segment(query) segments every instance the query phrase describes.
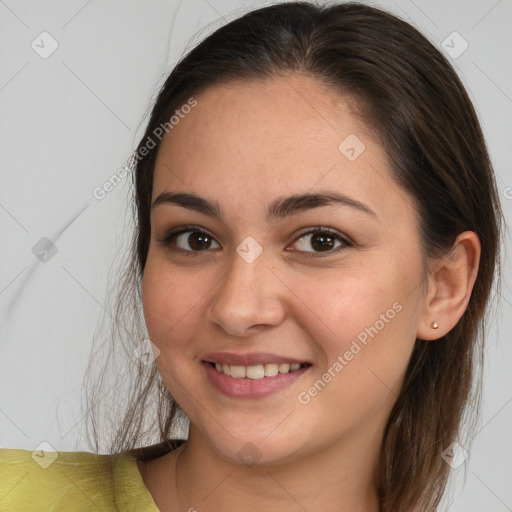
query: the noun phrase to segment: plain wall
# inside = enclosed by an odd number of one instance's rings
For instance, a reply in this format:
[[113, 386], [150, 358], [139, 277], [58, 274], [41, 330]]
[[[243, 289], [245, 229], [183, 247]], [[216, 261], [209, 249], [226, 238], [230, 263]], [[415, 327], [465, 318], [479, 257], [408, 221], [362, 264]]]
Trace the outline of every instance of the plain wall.
[[[123, 166], [140, 137], [145, 114], [157, 87], [188, 46], [237, 14], [265, 4], [259, 1], [197, 0], [189, 1], [10, 1], [0, 2], [0, 223], [2, 244], [0, 254], [0, 297], [2, 311], [0, 357], [0, 442], [3, 447], [33, 449], [44, 440], [57, 450], [89, 450], [84, 440], [79, 437], [81, 387], [94, 329], [105, 304], [105, 291], [110, 265], [126, 238], [127, 178], [99, 201], [92, 194]], [[439, 48], [450, 33], [457, 31], [470, 46], [459, 56], [451, 59], [475, 103], [487, 140], [506, 217], [510, 219], [512, 208], [511, 135], [512, 119], [512, 38], [511, 34], [512, 2], [508, 0], [411, 1], [374, 1], [414, 24]], [[499, 512], [512, 510], [512, 401], [511, 294], [506, 284], [510, 279], [510, 262], [505, 260], [503, 292], [497, 316], [490, 319], [481, 428], [466, 466], [467, 481], [463, 486], [464, 466], [454, 471], [451, 503], [448, 498], [444, 509], [456, 512]], [[46, 249], [44, 237], [53, 241], [57, 252], [44, 262], [34, 255], [33, 248]], [[43, 56], [57, 43], [58, 47], [47, 59]]]

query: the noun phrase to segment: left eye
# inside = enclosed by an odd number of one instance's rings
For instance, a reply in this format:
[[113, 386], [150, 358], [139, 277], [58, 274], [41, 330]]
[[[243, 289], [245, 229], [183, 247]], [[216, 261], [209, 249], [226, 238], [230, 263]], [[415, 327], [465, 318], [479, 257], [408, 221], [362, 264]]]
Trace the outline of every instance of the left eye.
[[[338, 252], [331, 250], [336, 249], [342, 246], [348, 246], [352, 245], [335, 231], [327, 230], [326, 229], [320, 230], [321, 229], [309, 232], [302, 235], [294, 242], [299, 246], [299, 250], [305, 252]], [[311, 247], [315, 250], [306, 250]], [[337, 241], [339, 244], [335, 245]]]

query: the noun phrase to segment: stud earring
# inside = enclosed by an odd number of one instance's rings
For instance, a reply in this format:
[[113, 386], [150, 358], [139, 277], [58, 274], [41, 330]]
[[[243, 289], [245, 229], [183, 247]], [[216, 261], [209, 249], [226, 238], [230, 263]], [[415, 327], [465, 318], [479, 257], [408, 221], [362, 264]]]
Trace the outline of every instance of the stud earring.
[[431, 325], [433, 329], [437, 329], [439, 326], [439, 324], [435, 321], [433, 321]]

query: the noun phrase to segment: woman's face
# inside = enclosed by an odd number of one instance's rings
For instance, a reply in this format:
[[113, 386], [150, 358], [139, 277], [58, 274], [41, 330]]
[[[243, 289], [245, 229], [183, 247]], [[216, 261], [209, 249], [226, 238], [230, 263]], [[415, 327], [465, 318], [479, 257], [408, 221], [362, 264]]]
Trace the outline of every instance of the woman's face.
[[[416, 337], [421, 314], [424, 274], [417, 219], [410, 196], [394, 182], [384, 147], [349, 108], [347, 100], [309, 77], [291, 75], [262, 82], [212, 87], [196, 97], [197, 106], [183, 109], [179, 121], [162, 141], [155, 168], [152, 200], [160, 199], [151, 211], [151, 239], [143, 280], [143, 307], [149, 336], [160, 352], [156, 362], [166, 386], [190, 418], [192, 431], [199, 434], [217, 454], [242, 463], [284, 461], [344, 445], [352, 448], [355, 455], [377, 445], [401, 384]], [[163, 244], [170, 230], [184, 231]], [[199, 198], [186, 200], [169, 194], [190, 194]], [[320, 199], [317, 194], [337, 196], [340, 200]], [[292, 364], [301, 364], [301, 369], [287, 372]]]

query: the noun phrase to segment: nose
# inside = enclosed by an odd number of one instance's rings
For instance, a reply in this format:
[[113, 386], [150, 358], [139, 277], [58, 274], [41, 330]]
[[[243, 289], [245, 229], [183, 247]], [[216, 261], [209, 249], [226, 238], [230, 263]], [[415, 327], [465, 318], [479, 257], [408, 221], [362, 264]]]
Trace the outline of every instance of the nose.
[[216, 329], [222, 330], [225, 335], [242, 338], [252, 336], [266, 328], [279, 325], [285, 317], [285, 308], [283, 298], [285, 286], [270, 268], [264, 251], [255, 261], [248, 263], [235, 252], [226, 273], [215, 288], [206, 314], [209, 323], [213, 324]]

